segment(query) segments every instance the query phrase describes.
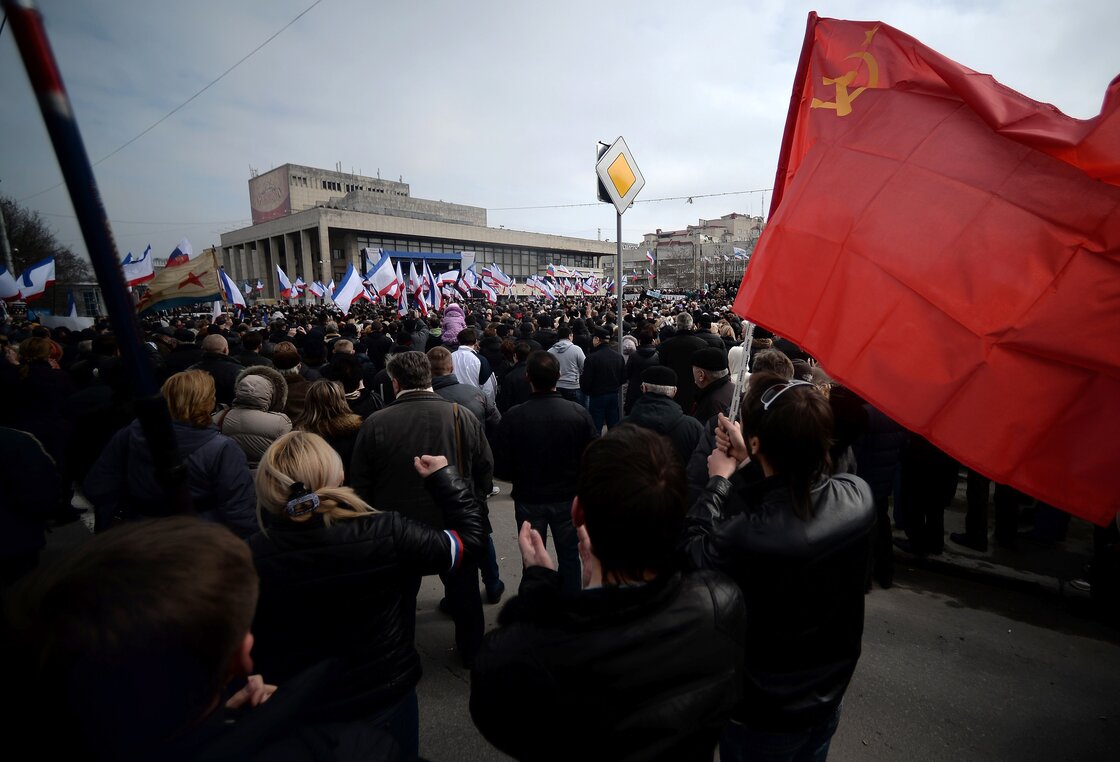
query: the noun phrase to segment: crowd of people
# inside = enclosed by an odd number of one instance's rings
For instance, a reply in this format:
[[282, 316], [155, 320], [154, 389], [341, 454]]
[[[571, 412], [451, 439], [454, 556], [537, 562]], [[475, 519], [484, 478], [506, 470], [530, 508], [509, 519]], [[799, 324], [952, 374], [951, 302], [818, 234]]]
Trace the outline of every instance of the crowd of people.
[[[638, 297], [619, 314], [614, 299], [453, 303], [438, 314], [399, 316], [396, 307], [362, 303], [349, 316], [315, 305], [278, 305], [210, 319], [177, 310], [145, 319], [143, 349], [160, 383], [182, 465], [169, 470], [153, 455], [114, 336], [104, 323], [78, 333], [7, 320], [0, 335], [4, 503], [0, 516], [5, 652], [25, 700], [6, 719], [15, 734], [67, 727], [36, 739], [54, 752], [108, 759], [415, 759], [419, 753], [419, 656], [415, 647], [416, 599], [423, 575], [439, 575], [445, 592], [439, 608], [454, 621], [456, 655], [471, 672], [470, 714], [481, 732], [497, 749], [523, 759], [711, 759], [718, 745], [721, 759], [824, 759], [840, 719], [843, 696], [860, 656], [865, 592], [893, 584], [892, 505], [915, 553], [941, 553], [944, 509], [952, 498], [960, 466], [839, 384], [793, 343], [755, 328], [744, 388], [737, 385], [748, 325], [730, 310], [731, 289], [720, 287], [677, 304]], [[497, 479], [510, 483], [524, 574], [488, 635], [482, 608], [505, 597], [488, 509]], [[97, 534], [59, 563], [38, 567], [48, 525], [72, 521], [88, 509]], [[988, 484], [969, 475], [969, 531], [950, 539], [970, 547], [987, 546]], [[997, 484], [996, 542], [1014, 542], [1018, 495]], [[1061, 512], [1039, 506], [1040, 526], [1062, 526]], [[728, 418], [736, 393], [742, 400], [738, 420]]]

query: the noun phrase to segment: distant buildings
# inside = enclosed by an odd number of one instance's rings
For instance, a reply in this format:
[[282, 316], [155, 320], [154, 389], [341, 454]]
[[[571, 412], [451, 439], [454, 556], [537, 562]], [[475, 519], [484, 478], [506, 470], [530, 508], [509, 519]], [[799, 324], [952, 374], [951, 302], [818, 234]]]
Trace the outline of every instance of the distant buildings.
[[733, 213], [715, 220], [700, 220], [698, 225], [689, 225], [685, 230], [665, 231], [659, 229], [644, 236], [640, 251], [643, 262], [638, 272], [644, 272], [646, 251], [653, 252], [657, 263], [648, 267], [656, 273], [656, 287], [665, 290], [688, 290], [699, 289], [705, 284], [740, 280], [764, 226], [762, 217]]
[[414, 198], [407, 183], [291, 164], [286, 164], [248, 180], [253, 226], [221, 234], [220, 260], [236, 283], [263, 281], [265, 298], [277, 297], [276, 265], [281, 266], [290, 278], [340, 282], [349, 264], [362, 268], [361, 251], [366, 248], [386, 250], [407, 271], [410, 260], [419, 266], [425, 259], [435, 272], [459, 268], [465, 259], [477, 261], [479, 267], [493, 263], [520, 282], [530, 275], [543, 274], [549, 262], [600, 274], [599, 258], [615, 254], [613, 243], [488, 227], [485, 208]]

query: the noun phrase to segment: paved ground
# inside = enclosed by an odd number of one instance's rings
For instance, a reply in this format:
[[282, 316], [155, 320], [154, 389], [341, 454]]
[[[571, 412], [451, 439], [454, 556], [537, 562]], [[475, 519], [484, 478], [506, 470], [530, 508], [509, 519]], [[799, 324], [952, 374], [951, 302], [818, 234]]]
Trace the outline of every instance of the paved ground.
[[[1077, 575], [1089, 552], [1087, 524], [1074, 522], [1069, 540], [1055, 549], [1024, 545], [1016, 555], [996, 550], [983, 556], [947, 545], [945, 556], [929, 559], [898, 558], [897, 585], [889, 591], [875, 590], [867, 599], [863, 656], [845, 701], [844, 716], [833, 745], [832, 760], [918, 760], [1113, 760], [1120, 750], [1120, 633], [1078, 614], [1086, 602], [1066, 588], [1062, 581]], [[418, 602], [416, 643], [424, 662], [424, 677], [419, 687], [422, 754], [430, 760], [503, 760], [475, 730], [468, 713], [469, 679], [452, 647], [453, 624], [435, 609], [442, 592], [437, 578], [425, 580]], [[503, 492], [490, 503], [503, 577], [511, 594], [519, 584], [520, 570], [508, 484], [501, 484]], [[89, 537], [86, 528], [78, 521], [51, 534], [48, 556]], [[963, 505], [958, 501], [946, 517], [947, 532], [963, 526]], [[500, 606], [486, 606], [488, 626], [493, 626]]]

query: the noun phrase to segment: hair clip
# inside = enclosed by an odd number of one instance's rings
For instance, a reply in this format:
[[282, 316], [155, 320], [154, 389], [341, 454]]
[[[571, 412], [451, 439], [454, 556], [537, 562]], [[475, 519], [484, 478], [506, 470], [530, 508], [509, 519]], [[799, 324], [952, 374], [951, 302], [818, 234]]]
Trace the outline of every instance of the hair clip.
[[302, 482], [295, 482], [291, 485], [290, 492], [291, 498], [286, 505], [286, 512], [289, 516], [294, 517], [304, 515], [313, 511], [320, 505], [320, 500], [317, 494], [306, 488]]

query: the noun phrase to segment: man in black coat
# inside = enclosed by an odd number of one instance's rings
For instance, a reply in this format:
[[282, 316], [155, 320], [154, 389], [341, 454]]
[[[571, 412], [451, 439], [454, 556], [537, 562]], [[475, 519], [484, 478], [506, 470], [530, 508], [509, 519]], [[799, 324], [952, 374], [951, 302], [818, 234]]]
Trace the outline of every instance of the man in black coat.
[[[352, 486], [364, 500], [378, 509], [397, 511], [406, 517], [443, 529], [443, 514], [423, 487], [422, 480], [412, 467], [413, 458], [425, 454], [444, 455], [473, 484], [476, 496], [484, 504], [493, 487], [493, 456], [481, 424], [474, 416], [462, 409], [456, 414], [454, 404], [433, 392], [429, 359], [422, 352], [406, 351], [392, 356], [387, 365], [395, 397], [392, 403], [369, 416], [362, 425], [355, 445], [351, 468]], [[440, 575], [444, 582], [448, 609], [455, 621], [457, 647], [465, 664], [470, 665], [482, 639], [484, 623], [479, 585], [478, 559], [467, 557], [459, 572]], [[484, 508], [484, 533], [491, 533], [488, 515]], [[418, 580], [411, 596], [418, 591]]]
[[500, 413], [504, 415], [512, 407], [528, 400], [531, 394], [531, 389], [527, 376], [527, 360], [532, 351], [531, 345], [526, 341], [518, 341], [515, 346], [515, 363], [501, 380], [497, 397], [497, 406]]
[[203, 352], [202, 358], [190, 368], [207, 371], [214, 379], [217, 403], [231, 405], [234, 397], [234, 389], [238, 375], [245, 368], [234, 358], [229, 356], [229, 346], [227, 340], [219, 334], [210, 334], [203, 341], [201, 345]]
[[681, 312], [676, 317], [676, 331], [672, 337], [663, 340], [658, 349], [658, 354], [662, 365], [673, 369], [678, 379], [676, 401], [683, 411], [690, 410], [697, 390], [692, 378], [692, 357], [695, 352], [708, 346], [707, 342], [692, 331], [693, 321], [692, 316], [686, 312]]
[[660, 360], [656, 345], [657, 335], [656, 330], [651, 326], [645, 326], [638, 332], [638, 348], [630, 357], [626, 365], [627, 386], [625, 395], [624, 412], [629, 415], [637, 399], [642, 396], [641, 387], [641, 374], [647, 368], [659, 364]]
[[653, 366], [644, 370], [641, 376], [643, 395], [636, 403], [625, 421], [651, 430], [668, 438], [682, 466], [686, 466], [691, 455], [703, 434], [703, 424], [686, 414], [673, 401], [677, 386], [676, 374], [670, 369], [662, 366]]
[[625, 379], [625, 361], [623, 356], [609, 346], [610, 333], [603, 329], [597, 329], [592, 337], [592, 352], [586, 359], [580, 379], [580, 389], [588, 397], [588, 407], [597, 430], [601, 432], [603, 424], [612, 429], [620, 420], [619, 394]]
[[496, 474], [512, 482], [516, 521], [519, 526], [528, 521], [546, 542], [550, 526], [556, 546], [564, 589], [574, 592], [580, 589], [578, 542], [571, 520], [571, 505], [579, 472], [580, 459], [585, 448], [598, 434], [588, 411], [580, 405], [564, 398], [555, 389], [560, 374], [558, 361], [554, 354], [539, 350], [530, 355], [527, 364], [527, 377], [533, 393], [528, 401], [510, 409], [502, 419], [495, 445]]
[[621, 426], [586, 447], [570, 513], [580, 531], [583, 591], [565, 593], [540, 535], [525, 523], [518, 537], [525, 568], [519, 593], [502, 611], [498, 628], [487, 636], [472, 672], [470, 708], [473, 721], [489, 742], [516, 759], [710, 759], [739, 693], [747, 621], [743, 601], [732, 581], [715, 572], [679, 574], [673, 547], [680, 535], [686, 509], [683, 471], [664, 439], [640, 427]]
[[700, 422], [704, 422], [719, 413], [728, 414], [735, 386], [729, 372], [727, 353], [722, 347], [707, 347], [694, 353], [692, 361], [692, 376], [697, 389], [690, 415]]

